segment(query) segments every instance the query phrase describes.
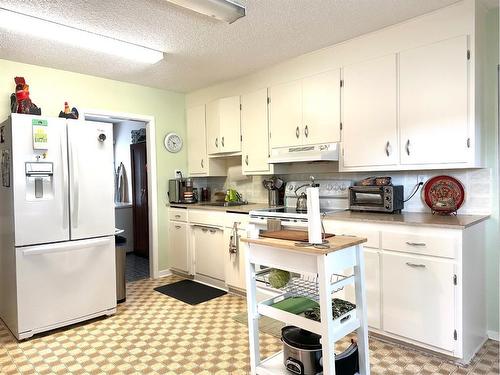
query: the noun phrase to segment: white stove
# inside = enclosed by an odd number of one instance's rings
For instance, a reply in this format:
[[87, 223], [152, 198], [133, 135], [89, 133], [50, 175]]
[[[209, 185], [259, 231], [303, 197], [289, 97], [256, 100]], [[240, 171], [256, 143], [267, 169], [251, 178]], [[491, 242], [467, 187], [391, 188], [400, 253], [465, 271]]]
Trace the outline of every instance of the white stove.
[[[297, 196], [295, 190], [299, 188], [297, 192], [298, 195], [307, 188], [311, 181], [291, 181], [286, 184], [285, 191], [285, 207], [279, 207], [256, 210], [250, 211], [250, 224], [256, 224], [261, 227], [267, 226], [267, 219], [277, 219], [281, 220], [283, 226], [294, 226], [303, 227], [307, 226], [307, 212], [303, 211], [297, 211], [295, 207], [296, 206]], [[348, 189], [351, 185], [351, 181], [347, 180], [315, 180], [315, 183], [319, 184], [320, 208], [321, 213], [327, 214], [334, 212], [347, 210], [349, 206], [348, 197]]]

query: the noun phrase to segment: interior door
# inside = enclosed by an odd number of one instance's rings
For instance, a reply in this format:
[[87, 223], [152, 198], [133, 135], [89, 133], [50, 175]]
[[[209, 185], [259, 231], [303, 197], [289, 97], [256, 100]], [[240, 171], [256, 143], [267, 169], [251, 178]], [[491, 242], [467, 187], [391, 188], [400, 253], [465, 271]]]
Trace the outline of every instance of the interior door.
[[241, 151], [241, 132], [240, 99], [239, 95], [220, 99], [219, 102], [220, 130], [220, 143], [219, 152], [237, 152]]
[[300, 80], [274, 86], [269, 89], [270, 103], [270, 111], [269, 116], [270, 120], [270, 143], [272, 148], [281, 147], [294, 146], [302, 144], [302, 81]]
[[396, 165], [399, 159], [397, 138], [397, 82], [396, 55], [389, 55], [383, 57], [343, 67], [342, 118], [343, 166], [349, 167]]
[[208, 169], [206, 136], [205, 119], [205, 105], [189, 108], [187, 111], [187, 123], [188, 145], [188, 159], [189, 175], [202, 175], [206, 174]]
[[248, 94], [242, 95], [241, 100], [242, 107], [241, 116], [242, 140], [242, 169], [244, 173], [253, 172], [265, 172], [269, 171], [270, 167], [268, 163], [269, 153], [269, 147], [267, 89], [262, 89]]
[[134, 241], [134, 253], [139, 256], [147, 258], [149, 255], [149, 234], [148, 203], [147, 168], [147, 148], [145, 142], [130, 145], [131, 158], [132, 190], [133, 223]]
[[432, 259], [428, 257], [399, 254], [383, 253], [382, 258], [382, 291], [383, 327], [385, 331], [450, 351], [454, 349], [455, 342], [453, 338], [453, 332], [455, 328], [454, 316], [455, 312], [453, 279], [454, 271], [454, 264], [448, 260]]
[[303, 136], [304, 144], [312, 144], [338, 142], [340, 141], [340, 69], [337, 69], [305, 78], [303, 81]]
[[19, 325], [19, 332], [24, 332], [62, 323], [117, 307], [116, 306], [115, 259], [115, 251], [114, 236], [103, 238], [21, 248], [16, 248], [17, 290]]
[[[11, 182], [14, 193], [15, 227], [15, 246], [24, 246], [36, 244], [66, 241], [69, 240], [68, 176], [66, 120], [62, 119], [12, 114], [12, 173]], [[34, 146], [33, 137], [37, 130], [46, 135], [46, 144], [35, 150]]]
[[114, 235], [115, 227], [114, 204], [114, 177], [113, 154], [113, 131], [112, 124], [84, 121], [74, 121], [68, 120], [68, 135], [70, 182], [70, 200], [71, 240], [90, 238], [110, 235]]
[[468, 79], [467, 36], [462, 36], [406, 51], [400, 53], [400, 121], [401, 143], [401, 163], [406, 164], [445, 163], [465, 162], [469, 160], [471, 150], [468, 146]]

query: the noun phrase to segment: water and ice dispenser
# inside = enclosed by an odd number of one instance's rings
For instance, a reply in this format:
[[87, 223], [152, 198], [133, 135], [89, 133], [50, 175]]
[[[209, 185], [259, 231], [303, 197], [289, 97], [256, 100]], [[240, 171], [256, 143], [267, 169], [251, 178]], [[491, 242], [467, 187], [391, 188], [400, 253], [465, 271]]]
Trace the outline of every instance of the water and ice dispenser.
[[52, 199], [54, 195], [53, 176], [53, 162], [25, 162], [26, 184], [26, 199], [30, 201]]

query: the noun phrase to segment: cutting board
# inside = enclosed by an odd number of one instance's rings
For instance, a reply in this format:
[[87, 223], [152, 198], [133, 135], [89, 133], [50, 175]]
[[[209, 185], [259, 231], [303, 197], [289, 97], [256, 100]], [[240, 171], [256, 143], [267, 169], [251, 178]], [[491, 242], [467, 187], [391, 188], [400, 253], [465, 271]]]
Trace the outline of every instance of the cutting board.
[[[288, 230], [280, 230], [278, 231], [264, 231], [260, 233], [261, 238], [262, 237], [293, 241], [300, 242], [308, 242], [308, 231]], [[326, 233], [325, 237], [327, 238], [335, 236], [333, 234]]]

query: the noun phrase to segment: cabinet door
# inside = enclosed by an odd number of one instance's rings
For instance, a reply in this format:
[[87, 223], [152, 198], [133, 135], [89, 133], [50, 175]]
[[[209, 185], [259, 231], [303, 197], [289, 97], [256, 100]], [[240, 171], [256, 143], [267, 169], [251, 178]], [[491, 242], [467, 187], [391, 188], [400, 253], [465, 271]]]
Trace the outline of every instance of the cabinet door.
[[343, 67], [342, 117], [343, 167], [356, 167], [394, 165], [398, 163], [397, 130], [397, 108], [396, 55], [391, 55], [349, 66]]
[[385, 331], [450, 351], [454, 349], [455, 310], [454, 305], [454, 287], [453, 283], [454, 265], [449, 261], [418, 256], [411, 256], [387, 253], [383, 253], [382, 258], [383, 267], [382, 284], [383, 327]]
[[204, 227], [194, 227], [194, 235], [195, 267], [195, 273], [223, 281], [225, 277], [224, 262], [224, 246], [223, 231], [220, 229]]
[[213, 154], [217, 154], [220, 150], [219, 127], [219, 118], [220, 114], [219, 109], [219, 101], [217, 100], [206, 104], [206, 136], [207, 152], [209, 155]]
[[188, 163], [189, 175], [203, 175], [207, 173], [207, 149], [206, 138], [205, 115], [205, 105], [199, 106], [187, 109], [187, 132], [188, 140], [187, 144], [188, 148]]
[[234, 96], [232, 97], [222, 98], [219, 102], [219, 135], [220, 139], [219, 150], [221, 152], [237, 152], [241, 151], [241, 137], [240, 114], [240, 96]]
[[181, 271], [188, 272], [189, 268], [188, 263], [188, 255], [187, 232], [187, 224], [181, 222], [169, 221], [169, 261], [170, 267], [174, 268]]
[[241, 114], [242, 140], [242, 167], [243, 173], [260, 172], [268, 172], [271, 166], [268, 164], [269, 150], [268, 119], [267, 88], [241, 96], [242, 109]]
[[[380, 281], [380, 255], [377, 250], [364, 247], [365, 274], [365, 286], [367, 305], [368, 326], [379, 329], [381, 328], [381, 304]], [[348, 301], [355, 303], [355, 294], [354, 287], [351, 285], [346, 288], [346, 297]]]
[[[228, 247], [230, 240], [232, 229], [226, 228], [224, 232], [224, 242], [225, 246], [224, 250], [225, 264], [225, 280], [227, 285], [243, 290], [246, 290], [245, 269], [245, 259], [247, 247], [246, 243], [239, 241], [239, 247], [237, 253], [230, 255]], [[245, 236], [245, 231], [239, 229], [238, 234], [241, 237]]]
[[293, 82], [274, 86], [269, 89], [270, 97], [270, 111], [269, 115], [270, 119], [270, 143], [272, 148], [299, 145], [302, 143], [302, 85], [301, 81], [295, 81]]
[[340, 142], [340, 70], [334, 70], [303, 79], [303, 144], [309, 144]]
[[468, 79], [467, 36], [462, 36], [434, 44], [406, 51], [400, 53], [400, 106], [401, 160], [402, 164], [415, 164], [465, 162], [468, 160], [471, 151], [468, 147]]

